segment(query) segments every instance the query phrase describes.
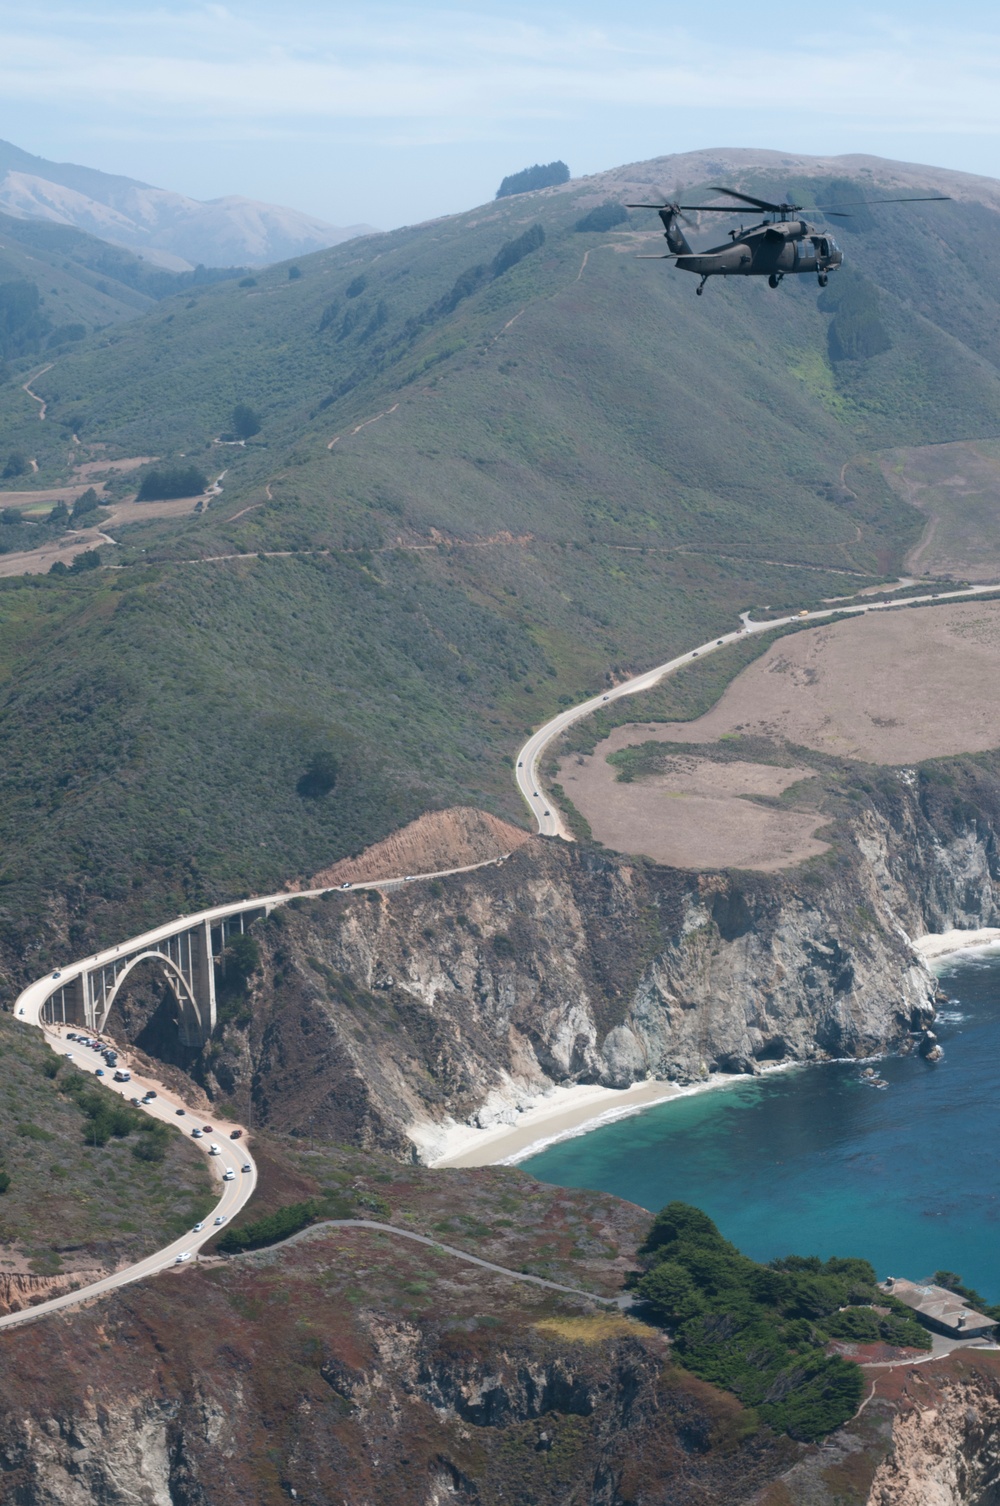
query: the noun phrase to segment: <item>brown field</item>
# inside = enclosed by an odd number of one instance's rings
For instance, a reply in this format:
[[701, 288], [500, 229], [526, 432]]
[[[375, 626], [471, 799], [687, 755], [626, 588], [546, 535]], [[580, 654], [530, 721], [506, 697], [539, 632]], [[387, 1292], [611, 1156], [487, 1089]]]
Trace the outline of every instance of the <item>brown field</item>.
[[906, 568], [912, 572], [980, 582], [1000, 580], [1000, 440], [980, 440], [893, 450], [882, 457], [882, 469], [887, 481], [903, 498], [928, 516], [928, 522], [920, 541], [907, 558]]
[[809, 770], [738, 761], [719, 763], [683, 754], [669, 761], [664, 772], [629, 783], [617, 782], [617, 770], [605, 760], [614, 748], [649, 740], [643, 728], [618, 728], [589, 758], [573, 755], [563, 760], [558, 777], [571, 801], [586, 818], [596, 839], [615, 850], [644, 855], [670, 866], [691, 869], [738, 867], [770, 872], [824, 852], [828, 846], [813, 835], [825, 820], [814, 812], [802, 812], [756, 803], [753, 796], [776, 797], [801, 779], [812, 777]]
[[[714, 708], [693, 722], [661, 724], [651, 736], [670, 742], [703, 743], [739, 733], [761, 736], [871, 763], [894, 765], [1000, 747], [1000, 702], [993, 693], [1000, 661], [1000, 602], [969, 602], [872, 614], [793, 635], [778, 642], [733, 681]], [[614, 736], [618, 747], [641, 739], [620, 728]]]
[[754, 797], [775, 797], [811, 771], [678, 754], [661, 773], [621, 783], [607, 757], [615, 751], [653, 741], [702, 746], [743, 734], [876, 764], [907, 765], [925, 759], [1000, 747], [1000, 704], [992, 693], [1000, 663], [1000, 602], [973, 601], [869, 615], [799, 633], [779, 641], [734, 680], [713, 709], [693, 722], [635, 723], [616, 728], [589, 757], [565, 756], [557, 777], [599, 841], [619, 851], [642, 854], [673, 866], [692, 868], [739, 867], [767, 870], [786, 867], [826, 849], [815, 835], [823, 820], [816, 812], [757, 803]]

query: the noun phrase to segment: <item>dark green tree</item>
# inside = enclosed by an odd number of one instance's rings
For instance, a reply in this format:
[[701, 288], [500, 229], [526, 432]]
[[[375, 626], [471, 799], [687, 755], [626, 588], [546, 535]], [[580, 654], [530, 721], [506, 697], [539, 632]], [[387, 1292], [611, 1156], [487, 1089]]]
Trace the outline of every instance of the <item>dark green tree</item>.
[[257, 413], [247, 403], [239, 402], [233, 409], [231, 419], [232, 432], [237, 438], [245, 440], [254, 436], [260, 432], [261, 426], [261, 421]]

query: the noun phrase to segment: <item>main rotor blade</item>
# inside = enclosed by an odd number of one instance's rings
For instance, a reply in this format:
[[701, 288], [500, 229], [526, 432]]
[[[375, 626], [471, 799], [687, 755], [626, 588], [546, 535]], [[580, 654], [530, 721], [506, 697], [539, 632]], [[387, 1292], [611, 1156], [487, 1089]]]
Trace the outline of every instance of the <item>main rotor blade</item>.
[[795, 209], [801, 207], [787, 204], [777, 204], [767, 201], [724, 187], [712, 185], [712, 191], [720, 192], [743, 201], [764, 211], [771, 212], [780, 212], [787, 209]]
[[806, 210], [813, 210], [825, 212], [829, 209], [838, 209], [845, 206], [851, 206], [911, 202], [938, 202], [951, 201], [951, 196], [936, 195], [934, 196], [910, 196], [872, 200], [843, 201], [833, 206], [825, 206], [821, 205], [805, 206]]
[[670, 202], [665, 202], [658, 204], [649, 203], [635, 204], [627, 204], [625, 208], [672, 209], [676, 212], [692, 211], [731, 214], [736, 214], [741, 210], [739, 205], [730, 206], [683, 205]]

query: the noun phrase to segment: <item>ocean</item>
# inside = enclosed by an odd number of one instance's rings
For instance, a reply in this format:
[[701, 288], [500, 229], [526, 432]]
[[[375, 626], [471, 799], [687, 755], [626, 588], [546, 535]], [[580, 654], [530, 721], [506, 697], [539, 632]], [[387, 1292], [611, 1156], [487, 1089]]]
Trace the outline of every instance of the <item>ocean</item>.
[[937, 969], [952, 1002], [941, 1008], [935, 1028], [945, 1052], [942, 1061], [930, 1065], [917, 1056], [886, 1057], [873, 1064], [890, 1086], [881, 1091], [861, 1081], [862, 1063], [838, 1062], [789, 1069], [665, 1103], [636, 1115], [551, 1146], [520, 1164], [539, 1179], [560, 1185], [604, 1190], [653, 1210], [676, 1198], [704, 1209], [741, 1251], [762, 1262], [787, 1254], [861, 1256], [872, 1262], [878, 1274], [920, 1279], [943, 1267], [958, 1273], [992, 1302], [1000, 1302], [1000, 951], [950, 958]]

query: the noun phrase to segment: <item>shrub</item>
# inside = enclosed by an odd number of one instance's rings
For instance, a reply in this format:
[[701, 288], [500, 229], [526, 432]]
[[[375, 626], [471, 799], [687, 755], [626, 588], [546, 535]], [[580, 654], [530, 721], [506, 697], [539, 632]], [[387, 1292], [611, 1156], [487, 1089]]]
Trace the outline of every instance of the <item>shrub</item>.
[[288, 280], [299, 280], [303, 275], [300, 267], [296, 265], [288, 267]]
[[568, 166], [560, 160], [544, 165], [537, 164], [510, 175], [504, 177], [496, 194], [497, 199], [562, 184], [570, 180], [570, 172]]
[[347, 297], [353, 299], [361, 295], [367, 289], [367, 277], [363, 274], [358, 274], [347, 287], [345, 291]]
[[24, 520], [22, 513], [15, 507], [8, 506], [3, 508], [0, 512], [0, 523], [10, 526], [15, 526], [23, 524]]
[[70, 513], [69, 509], [64, 501], [58, 501], [54, 505], [50, 512], [46, 521], [50, 526], [63, 527], [70, 520]]
[[528, 228], [522, 235], [504, 245], [496, 255], [490, 269], [493, 278], [499, 277], [544, 243], [545, 235], [543, 227], [537, 223]]
[[576, 232], [605, 232], [622, 223], [628, 221], [628, 212], [620, 202], [608, 200], [596, 207], [578, 221], [574, 227]]
[[100, 555], [98, 550], [86, 550], [75, 556], [69, 568], [70, 573], [81, 573], [99, 567], [100, 563]]
[[160, 500], [198, 496], [205, 492], [208, 483], [205, 474], [193, 465], [183, 465], [175, 464], [152, 469], [144, 475], [137, 496], [137, 501]]
[[0, 1196], [8, 1191], [11, 1184], [11, 1178], [9, 1173], [4, 1170], [0, 1170]]

